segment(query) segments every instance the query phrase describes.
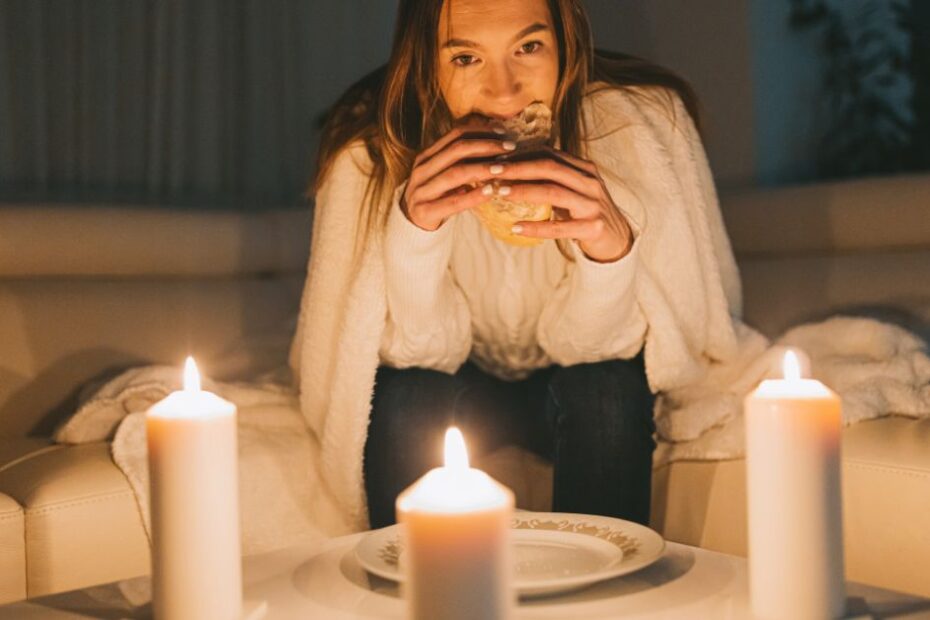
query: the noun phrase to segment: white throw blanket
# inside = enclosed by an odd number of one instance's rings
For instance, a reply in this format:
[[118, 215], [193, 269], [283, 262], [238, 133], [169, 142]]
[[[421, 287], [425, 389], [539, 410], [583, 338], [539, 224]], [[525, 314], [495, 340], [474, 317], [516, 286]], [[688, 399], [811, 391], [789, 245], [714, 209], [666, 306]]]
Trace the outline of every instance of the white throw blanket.
[[771, 346], [763, 335], [742, 324], [738, 325], [741, 353], [732, 363], [711, 368], [705, 381], [693, 386], [660, 395], [655, 408], [657, 430], [660, 440], [655, 459], [656, 465], [679, 460], [719, 460], [743, 457], [744, 453], [743, 399], [762, 379], [781, 377], [784, 353], [789, 349], [799, 350], [809, 357], [809, 375], [823, 382], [839, 394], [842, 400], [844, 425], [889, 415], [930, 418], [930, 360], [925, 342], [918, 336], [898, 326], [867, 318], [838, 316], [822, 322], [806, 324], [790, 329]]
[[[236, 404], [238, 408], [239, 476], [243, 553], [249, 555], [290, 545], [351, 532], [340, 520], [340, 513], [320, 482], [319, 445], [300, 413], [296, 395], [289, 387], [268, 377], [249, 383], [220, 383], [204, 378], [202, 387]], [[181, 369], [165, 366], [150, 366], [127, 370], [98, 389], [54, 435], [59, 443], [82, 443], [111, 440], [113, 460], [126, 476], [134, 493], [147, 536], [151, 539], [150, 527], [145, 412], [150, 406], [181, 387]]]
[[[655, 403], [659, 443], [655, 467], [677, 460], [717, 460], [743, 456], [742, 398], [763, 378], [779, 376], [781, 359], [786, 346], [801, 349], [810, 357], [812, 374], [838, 392], [843, 400], [844, 425], [892, 414], [914, 417], [930, 416], [930, 362], [922, 339], [896, 326], [864, 318], [837, 317], [821, 323], [803, 325], [789, 331], [772, 346], [755, 330], [740, 325], [741, 357], [733, 363], [713, 369], [706, 382], [686, 390], [663, 394]], [[342, 534], [353, 529], [320, 478], [320, 448], [318, 439], [307, 429], [295, 393], [280, 382], [265, 378], [247, 384], [204, 381], [204, 386], [239, 406], [240, 481], [244, 553], [252, 554], [311, 539]], [[56, 433], [56, 442], [81, 443], [111, 439], [114, 460], [130, 481], [148, 534], [148, 481], [145, 439], [144, 410], [180, 386], [180, 368], [156, 366], [129, 370], [98, 389]]]

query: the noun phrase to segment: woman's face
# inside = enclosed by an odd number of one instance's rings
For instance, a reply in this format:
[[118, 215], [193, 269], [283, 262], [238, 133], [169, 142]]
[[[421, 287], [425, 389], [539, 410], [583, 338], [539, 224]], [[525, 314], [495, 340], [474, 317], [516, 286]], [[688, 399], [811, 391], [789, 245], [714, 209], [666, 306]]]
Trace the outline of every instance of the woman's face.
[[552, 108], [558, 79], [558, 45], [547, 0], [445, 0], [440, 15], [438, 38], [438, 76], [443, 97], [454, 118], [460, 118], [470, 113], [476, 113], [495, 118], [508, 118], [517, 114], [532, 102], [542, 102]]

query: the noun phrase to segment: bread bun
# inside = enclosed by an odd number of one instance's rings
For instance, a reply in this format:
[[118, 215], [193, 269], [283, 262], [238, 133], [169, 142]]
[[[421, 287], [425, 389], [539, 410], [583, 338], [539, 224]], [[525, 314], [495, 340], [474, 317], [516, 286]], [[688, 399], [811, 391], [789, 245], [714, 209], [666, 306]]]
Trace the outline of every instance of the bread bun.
[[497, 125], [503, 129], [505, 135], [516, 142], [519, 147], [540, 146], [550, 139], [552, 125], [552, 112], [545, 104], [537, 102], [529, 105], [519, 114], [513, 118], [497, 121]]
[[[530, 247], [542, 243], [543, 239], [520, 236], [511, 233], [512, 226], [518, 221], [546, 221], [552, 218], [552, 205], [512, 201], [497, 195], [498, 181], [492, 181], [496, 193], [487, 202], [480, 205], [476, 210], [479, 219], [494, 237], [513, 246]], [[546, 144], [550, 138], [552, 125], [552, 115], [550, 109], [543, 103], [533, 103], [516, 116], [496, 123], [504, 131], [504, 136], [517, 144], [517, 149], [503, 159], [532, 157], [532, 152]]]

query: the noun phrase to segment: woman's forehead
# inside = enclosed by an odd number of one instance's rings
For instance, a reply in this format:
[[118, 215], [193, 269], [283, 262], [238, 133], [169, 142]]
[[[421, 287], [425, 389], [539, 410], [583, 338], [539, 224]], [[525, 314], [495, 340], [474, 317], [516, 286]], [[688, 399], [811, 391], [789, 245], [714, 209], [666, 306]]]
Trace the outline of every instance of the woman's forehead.
[[502, 36], [512, 37], [535, 24], [543, 24], [551, 27], [552, 23], [547, 0], [445, 0], [440, 16], [439, 39], [440, 46], [444, 45], [451, 39], [479, 44], [482, 38]]

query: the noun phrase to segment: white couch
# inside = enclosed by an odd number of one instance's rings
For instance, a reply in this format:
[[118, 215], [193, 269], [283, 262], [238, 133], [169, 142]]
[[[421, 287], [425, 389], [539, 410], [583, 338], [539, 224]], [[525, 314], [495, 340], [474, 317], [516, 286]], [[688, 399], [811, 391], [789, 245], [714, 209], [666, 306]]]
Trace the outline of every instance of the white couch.
[[[284, 363], [303, 282], [311, 216], [303, 209], [252, 214], [128, 207], [45, 205], [0, 205], [0, 602], [32, 597], [148, 573], [149, 548], [128, 483], [110, 459], [109, 445], [54, 446], [48, 439], [55, 426], [73, 410], [81, 387], [128, 367], [152, 363], [178, 364], [190, 350], [215, 379], [245, 377]], [[743, 275], [746, 321], [773, 336], [792, 324], [848, 309], [893, 319], [928, 336], [930, 310], [930, 175], [746, 192], [725, 197], [722, 205]], [[844, 431], [843, 471], [847, 572], [851, 579], [930, 597], [930, 421], [891, 417], [850, 427]], [[715, 462], [678, 462], [654, 471], [653, 525], [669, 539], [738, 554], [746, 553], [745, 484], [742, 460]], [[530, 467], [532, 479], [513, 482], [525, 506], [545, 509], [545, 468]]]

